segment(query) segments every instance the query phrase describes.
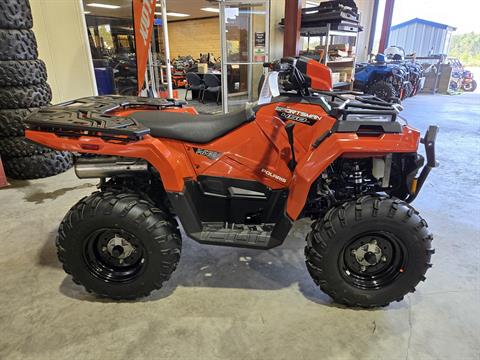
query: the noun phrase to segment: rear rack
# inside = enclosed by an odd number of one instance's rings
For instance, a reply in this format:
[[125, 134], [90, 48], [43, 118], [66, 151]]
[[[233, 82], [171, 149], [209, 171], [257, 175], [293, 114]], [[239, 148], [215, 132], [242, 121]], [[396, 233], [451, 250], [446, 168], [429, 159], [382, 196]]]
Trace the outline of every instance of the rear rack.
[[107, 114], [113, 110], [137, 108], [159, 110], [171, 107], [182, 107], [186, 102], [169, 99], [144, 98], [129, 96], [113, 96], [101, 96], [87, 97], [43, 108], [30, 116], [25, 122], [28, 129], [53, 132], [66, 136], [78, 136], [85, 135], [113, 139], [130, 140], [138, 140], [150, 133], [150, 129], [142, 125], [130, 117], [115, 116]]

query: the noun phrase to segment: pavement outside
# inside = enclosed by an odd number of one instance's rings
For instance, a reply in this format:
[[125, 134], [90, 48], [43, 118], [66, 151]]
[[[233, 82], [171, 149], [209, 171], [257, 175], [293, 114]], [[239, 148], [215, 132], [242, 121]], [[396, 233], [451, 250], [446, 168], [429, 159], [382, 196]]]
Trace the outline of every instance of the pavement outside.
[[231, 359], [423, 359], [480, 359], [480, 291], [479, 287], [480, 227], [480, 94], [464, 94], [458, 96], [422, 95], [406, 100], [404, 115], [412, 125], [424, 131], [429, 124], [440, 124], [437, 152], [441, 166], [434, 170], [414, 205], [427, 220], [434, 235], [434, 266], [427, 274], [427, 280], [401, 302], [376, 310], [349, 309], [335, 304], [314, 285], [305, 268], [303, 255], [304, 237], [309, 227], [309, 221], [298, 221], [283, 246], [266, 252], [242, 249], [202, 246], [186, 238], [179, 267], [165, 287], [144, 300], [135, 302], [118, 302], [97, 299], [75, 284], [63, 271], [57, 259], [54, 242], [58, 225], [68, 209], [80, 199], [95, 190], [95, 180], [78, 181], [72, 171], [53, 178], [31, 181], [12, 181], [12, 186], [0, 191], [0, 359], [186, 359], [190, 360]]

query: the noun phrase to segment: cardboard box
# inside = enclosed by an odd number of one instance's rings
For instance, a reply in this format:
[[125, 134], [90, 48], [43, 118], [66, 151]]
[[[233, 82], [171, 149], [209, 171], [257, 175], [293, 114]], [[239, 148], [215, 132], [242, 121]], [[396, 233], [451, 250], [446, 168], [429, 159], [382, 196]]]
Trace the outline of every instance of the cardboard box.
[[329, 50], [338, 50], [348, 52], [350, 50], [350, 46], [347, 42], [347, 44], [333, 44], [329, 46]]
[[198, 73], [203, 74], [209, 73], [208, 72], [208, 64], [204, 63], [199, 63], [198, 66]]
[[333, 72], [332, 75], [332, 80], [333, 84], [340, 82], [340, 73], [336, 72]]

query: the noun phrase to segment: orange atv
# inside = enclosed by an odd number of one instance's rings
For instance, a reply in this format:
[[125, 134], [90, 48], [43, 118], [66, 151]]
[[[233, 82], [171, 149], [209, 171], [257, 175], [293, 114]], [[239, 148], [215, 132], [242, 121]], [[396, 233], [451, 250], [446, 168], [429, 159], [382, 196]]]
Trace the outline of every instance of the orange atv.
[[[332, 91], [330, 70], [317, 62], [304, 58], [288, 58], [267, 65], [271, 70], [262, 92], [262, 103], [244, 110], [224, 115], [200, 115], [181, 101], [109, 96], [85, 98], [43, 109], [28, 120], [27, 137], [35, 142], [59, 150], [99, 155], [79, 158], [74, 168], [79, 178], [100, 178], [99, 191], [83, 199], [70, 210], [60, 225], [57, 243], [59, 259], [74, 281], [95, 294], [116, 299], [132, 299], [145, 296], [168, 280], [178, 263], [181, 250], [181, 234], [177, 221], [181, 224], [187, 237], [204, 244], [269, 249], [283, 244], [295, 220], [307, 217], [313, 219], [312, 230], [307, 234], [305, 252], [307, 268], [316, 284], [336, 301], [351, 306], [374, 307], [400, 300], [418, 284], [430, 266], [432, 236], [425, 221], [409, 204], [418, 194], [430, 170], [436, 166], [434, 147], [437, 127], [432, 125], [424, 138], [398, 115], [400, 108], [373, 97]], [[427, 162], [417, 151], [421, 141], [425, 144]], [[269, 90], [275, 96], [278, 89], [281, 93], [267, 102]]]

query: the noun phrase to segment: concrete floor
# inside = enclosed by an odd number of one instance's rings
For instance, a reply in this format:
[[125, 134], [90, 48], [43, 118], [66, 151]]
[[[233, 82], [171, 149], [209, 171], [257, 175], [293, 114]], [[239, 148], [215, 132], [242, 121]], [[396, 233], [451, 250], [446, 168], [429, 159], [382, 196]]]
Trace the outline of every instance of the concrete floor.
[[296, 224], [284, 246], [267, 252], [197, 245], [186, 238], [179, 267], [165, 288], [138, 302], [114, 302], [96, 299], [74, 284], [65, 274], [56, 258], [54, 242], [58, 224], [69, 208], [82, 197], [95, 190], [93, 181], [78, 181], [72, 171], [54, 178], [32, 181], [14, 181], [11, 187], [0, 191], [0, 359], [263, 359], [480, 359], [479, 231], [480, 177], [480, 94], [464, 94], [460, 96], [419, 96], [405, 101], [405, 115], [414, 126], [424, 130], [430, 122], [439, 124], [438, 157], [442, 166], [434, 171], [415, 205], [428, 221], [435, 237], [434, 267], [427, 273], [427, 281], [403, 301], [378, 310], [349, 309], [333, 304], [329, 298], [314, 286], [306, 271], [303, 258], [304, 236], [309, 224], [303, 221]]

